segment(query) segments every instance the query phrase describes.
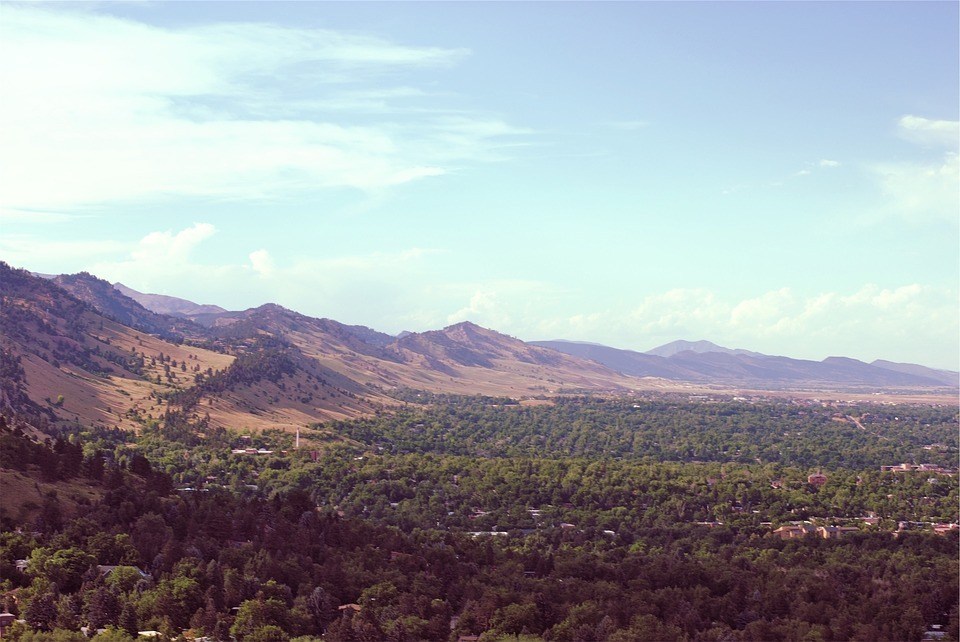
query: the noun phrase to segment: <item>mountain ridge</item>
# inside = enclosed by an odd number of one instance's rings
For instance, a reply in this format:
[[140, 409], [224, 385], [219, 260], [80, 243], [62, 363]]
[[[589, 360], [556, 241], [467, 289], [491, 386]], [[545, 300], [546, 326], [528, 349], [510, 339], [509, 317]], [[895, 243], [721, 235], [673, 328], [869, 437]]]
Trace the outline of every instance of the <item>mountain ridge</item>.
[[[901, 386], [906, 385], [959, 387], [960, 374], [915, 364], [901, 364], [880, 360], [870, 364], [852, 359], [842, 362], [836, 361], [847, 357], [827, 358], [820, 362], [765, 354], [741, 348], [728, 348], [707, 340], [676, 340], [642, 352], [612, 347], [593, 342], [563, 340], [523, 342], [528, 346], [536, 346], [595, 362], [629, 376], [662, 378], [675, 381], [698, 383], [720, 383], [720, 378], [731, 383], [771, 386], [777, 388], [794, 385], [835, 383], [845, 385]], [[344, 327], [362, 329], [375, 335], [383, 349], [395, 341], [400, 349], [422, 342], [424, 335], [449, 344], [451, 337], [432, 333], [448, 331], [469, 334], [482, 343], [482, 335], [476, 329], [487, 330], [471, 322], [462, 322], [443, 329], [420, 332], [405, 332], [395, 337], [361, 326], [347, 326], [330, 321]], [[492, 361], [477, 351], [450, 344], [448, 356], [463, 366], [492, 366]], [[205, 325], [216, 325], [238, 313], [227, 312], [208, 316]], [[732, 355], [736, 359], [718, 359], [717, 354]], [[548, 361], [549, 357], [541, 354], [535, 358]], [[519, 358], [523, 351], [514, 351], [514, 356]], [[521, 358], [534, 358], [528, 353]]]
[[[742, 348], [728, 348], [707, 340], [675, 340], [643, 352], [609, 346], [595, 342], [561, 339], [547, 341], [535, 340], [524, 343], [557, 350], [552, 344], [572, 346], [588, 346], [595, 349], [610, 350], [668, 358], [677, 354], [688, 351], [698, 354], [721, 353], [771, 359], [788, 359], [794, 361], [806, 361], [790, 357], [770, 355]], [[184, 317], [207, 327], [218, 325], [217, 319], [229, 319], [243, 312], [228, 311], [215, 305], [194, 303], [185, 299], [163, 295], [144, 294], [117, 283], [123, 290], [131, 292], [135, 300], [148, 302], [147, 309], [160, 313], [166, 300], [173, 299], [184, 309], [193, 308], [193, 312], [180, 312]], [[867, 365], [933, 379], [947, 385], [960, 385], [951, 381], [960, 377], [958, 372], [909, 363], [899, 363], [878, 359]], [[383, 346], [409, 335], [419, 335], [425, 333], [405, 331], [396, 336], [379, 332], [365, 326], [349, 326], [330, 320], [334, 323], [361, 332], [369, 332], [378, 339], [374, 342]], [[268, 303], [244, 312], [275, 305]], [[574, 356], [576, 348], [570, 351], [558, 350]], [[478, 328], [482, 327], [468, 321], [464, 322]], [[580, 355], [583, 350], [578, 350], [575, 354]]]
[[[207, 327], [183, 318], [151, 312], [103, 280], [86, 273], [45, 280], [0, 262], [0, 315], [5, 367], [24, 373], [2, 389], [1, 409], [44, 430], [70, 427], [74, 422], [135, 430], [163, 416], [167, 424], [248, 429], [279, 428], [290, 430], [307, 424], [367, 415], [400, 402], [389, 397], [392, 390], [412, 388], [429, 392], [519, 397], [565, 392], [625, 392], [637, 389], [636, 382], [599, 364], [526, 344], [518, 340], [467, 322], [399, 338], [367, 328], [307, 316], [272, 303], [239, 312], [216, 313]], [[171, 329], [190, 330], [174, 335]]]
[[39, 427], [67, 427], [76, 422], [135, 430], [160, 417], [181, 417], [186, 424], [247, 429], [280, 428], [290, 430], [307, 424], [371, 414], [400, 402], [390, 396], [401, 390], [523, 398], [570, 394], [647, 394], [658, 391], [686, 393], [745, 388], [761, 391], [864, 390], [940, 391], [957, 389], [957, 374], [890, 362], [870, 364], [840, 357], [814, 362], [726, 349], [708, 342], [674, 344], [695, 348], [675, 351], [668, 357], [579, 342], [525, 342], [466, 320], [440, 329], [393, 336], [370, 328], [308, 316], [272, 303], [241, 311], [212, 312], [199, 306], [181, 317], [154, 312], [105, 281], [87, 273], [43, 279], [0, 262], [0, 333], [5, 371], [11, 373], [0, 392], [0, 407]]

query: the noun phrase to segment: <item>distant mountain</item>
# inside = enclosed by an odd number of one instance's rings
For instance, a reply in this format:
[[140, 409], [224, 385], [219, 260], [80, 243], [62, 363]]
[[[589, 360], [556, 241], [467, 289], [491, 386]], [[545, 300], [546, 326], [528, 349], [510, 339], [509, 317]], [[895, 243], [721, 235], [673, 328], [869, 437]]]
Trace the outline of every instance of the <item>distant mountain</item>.
[[515, 360], [524, 363], [550, 366], [562, 363], [563, 357], [555, 351], [546, 350], [482, 327], [470, 322], [462, 322], [440, 330], [408, 334], [394, 342], [394, 349], [398, 354], [413, 353], [464, 366], [491, 368], [498, 359]]
[[[277, 318], [286, 314], [291, 321], [307, 321], [320, 323], [326, 331], [336, 335], [350, 336], [365, 344], [382, 347], [394, 342], [395, 337], [358, 325], [351, 326], [327, 319], [313, 319], [274, 304], [268, 304], [243, 311], [229, 311], [219, 306], [206, 304], [197, 304], [189, 300], [165, 295], [145, 294], [132, 289], [118, 282], [113, 287], [155, 313], [185, 318], [205, 327], [213, 329], [215, 334], [241, 336], [269, 327], [272, 313]], [[278, 327], [279, 332], [283, 332], [285, 328]]]
[[710, 384], [721, 384], [780, 389], [803, 387], [829, 388], [834, 387], [875, 387], [880, 388], [957, 386], [960, 375], [912, 365], [891, 364], [898, 367], [882, 367], [878, 363], [868, 364], [854, 359], [831, 357], [820, 362], [765, 355], [745, 350], [731, 350], [706, 341], [677, 341], [644, 353], [588, 344], [559, 341], [542, 341], [531, 343], [583, 358], [591, 359], [625, 374], [640, 377], [657, 377], [674, 380]]
[[[310, 375], [300, 385], [306, 388], [316, 377], [338, 389], [348, 415], [361, 409], [346, 399], [366, 399], [383, 404], [383, 391], [398, 388], [416, 388], [439, 392], [517, 396], [562, 391], [621, 391], [634, 388], [636, 382], [599, 364], [540, 348], [467, 322], [434, 331], [406, 334], [399, 338], [362, 326], [344, 324], [334, 320], [310, 317], [272, 303], [242, 311], [210, 311], [181, 299], [172, 302], [183, 318], [151, 312], [102, 280], [87, 275], [59, 279], [104, 314], [137, 311], [123, 317], [140, 325], [172, 323], [189, 324], [196, 319], [194, 339], [241, 357], [260, 350], [264, 339], [276, 340], [297, 355], [295, 372]], [[145, 303], [172, 310], [169, 300], [135, 292]], [[238, 398], [235, 405], [257, 410], [256, 416], [269, 414], [252, 398], [242, 403]], [[220, 406], [220, 392], [207, 405]], [[328, 406], [321, 414], [328, 416], [337, 409]], [[267, 397], [284, 397], [275, 393]]]
[[663, 357], [634, 351], [614, 348], [592, 343], [552, 340], [554, 341], [533, 341], [529, 344], [553, 350], [577, 357], [594, 361], [626, 375], [641, 377], [657, 377], [667, 379], [690, 380], [690, 374]]
[[148, 309], [106, 281], [85, 272], [76, 274], [54, 276], [50, 280], [77, 298], [91, 305], [102, 314], [129, 327], [167, 338], [199, 337], [203, 334], [202, 330], [189, 320], [179, 319]]
[[[550, 350], [544, 350], [468, 322], [454, 325], [444, 329], [419, 333], [405, 332], [396, 337], [363, 326], [343, 324], [334, 320], [309, 317], [275, 304], [268, 304], [243, 311], [190, 311], [191, 302], [178, 299], [180, 314], [207, 328], [209, 335], [218, 339], [235, 341], [252, 338], [264, 333], [284, 338], [309, 355], [346, 376], [370, 385], [387, 388], [424, 386], [435, 391], [448, 390], [468, 394], [472, 385], [479, 385], [484, 393], [507, 394], [511, 391], [545, 392], [567, 386], [574, 388], [619, 390], [627, 388], [624, 376], [589, 361], [579, 362]], [[137, 293], [147, 306], [165, 304], [164, 300]], [[497, 375], [498, 368], [508, 370], [509, 376]]]
[[406, 334], [387, 347], [406, 366], [413, 369], [414, 382], [429, 383], [428, 390], [439, 390], [448, 385], [463, 393], [503, 394], [516, 396], [518, 391], [525, 390], [530, 394], [583, 391], [610, 392], [636, 389], [639, 383], [598, 363], [530, 344], [469, 322], [462, 322], [440, 330]]
[[902, 373], [924, 377], [930, 379], [939, 381], [944, 385], [954, 387], [960, 386], [960, 373], [944, 370], [935, 369], [915, 364], [897, 363], [884, 360], [876, 360], [870, 363], [873, 366]]
[[113, 284], [114, 288], [124, 295], [132, 299], [147, 309], [159, 314], [188, 317], [210, 314], [214, 315], [227, 312], [224, 308], [215, 305], [199, 304], [178, 297], [156, 294], [145, 294], [132, 289], [118, 282]]
[[677, 340], [647, 351], [646, 354], [669, 358], [681, 352], [689, 351], [700, 354], [712, 352], [730, 354], [739, 354], [755, 356], [763, 356], [758, 353], [740, 349], [732, 349], [726, 348], [705, 340], [693, 341]]

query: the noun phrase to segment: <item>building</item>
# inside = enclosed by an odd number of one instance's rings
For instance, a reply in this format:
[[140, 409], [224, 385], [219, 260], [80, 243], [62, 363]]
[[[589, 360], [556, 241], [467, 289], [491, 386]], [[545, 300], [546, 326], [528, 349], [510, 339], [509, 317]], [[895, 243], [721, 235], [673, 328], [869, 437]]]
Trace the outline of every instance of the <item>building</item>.
[[98, 565], [97, 568], [99, 574], [104, 577], [108, 577], [110, 575], [118, 568], [132, 568], [138, 573], [141, 579], [151, 579], [150, 575], [138, 567], [134, 566], [103, 565], [102, 565]]
[[17, 619], [15, 615], [8, 612], [0, 613], [0, 638], [4, 637], [11, 626], [15, 623]]
[[888, 472], [899, 473], [915, 471], [925, 472], [948, 476], [952, 476], [957, 472], [934, 464], [918, 464], [902, 463], [897, 465], [881, 466], [881, 472]]
[[784, 540], [802, 538], [809, 534], [814, 534], [817, 530], [816, 526], [809, 522], [798, 522], [785, 525], [773, 531], [773, 534]]
[[849, 534], [860, 532], [860, 529], [856, 527], [844, 526], [820, 526], [817, 530], [820, 535], [825, 539], [839, 539]]
[[933, 532], [938, 535], [945, 535], [950, 532], [960, 530], [960, 526], [956, 523], [933, 523], [932, 526]]
[[820, 471], [817, 472], [808, 476], [808, 482], [809, 484], [818, 488], [822, 486], [827, 482], [828, 478]]
[[942, 640], [947, 637], [947, 632], [942, 629], [942, 625], [938, 624], [932, 624], [928, 630], [926, 630], [922, 639], [924, 641]]

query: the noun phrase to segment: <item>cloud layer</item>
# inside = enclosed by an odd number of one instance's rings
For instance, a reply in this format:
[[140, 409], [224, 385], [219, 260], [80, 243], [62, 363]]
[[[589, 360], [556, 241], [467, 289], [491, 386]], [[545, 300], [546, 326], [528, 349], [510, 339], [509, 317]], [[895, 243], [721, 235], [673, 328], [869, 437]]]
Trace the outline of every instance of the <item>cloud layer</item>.
[[321, 29], [231, 23], [170, 29], [79, 11], [47, 11], [31, 7], [4, 7], [0, 57], [0, 83], [5, 89], [0, 108], [0, 159], [4, 165], [0, 186], [6, 213], [73, 211], [86, 206], [182, 195], [223, 198], [269, 198], [331, 188], [375, 190], [446, 173], [452, 164], [493, 158], [501, 138], [524, 132], [488, 116], [420, 108], [425, 92], [413, 87], [387, 84], [395, 78], [411, 80], [453, 65], [469, 53], [465, 50], [399, 45], [376, 38]]

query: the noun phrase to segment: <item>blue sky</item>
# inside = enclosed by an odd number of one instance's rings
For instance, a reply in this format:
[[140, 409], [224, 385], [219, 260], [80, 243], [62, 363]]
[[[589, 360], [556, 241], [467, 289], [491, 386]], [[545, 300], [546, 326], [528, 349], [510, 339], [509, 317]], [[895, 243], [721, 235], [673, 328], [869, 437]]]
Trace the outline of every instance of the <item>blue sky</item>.
[[392, 332], [432, 329], [467, 319], [523, 339], [567, 338], [643, 350], [676, 339], [709, 339], [725, 345], [809, 359], [838, 355], [958, 368], [960, 252], [958, 186], [958, 4], [940, 3], [279, 3], [3, 3], [0, 7], [0, 259], [43, 273], [87, 271], [136, 288], [239, 309], [274, 301], [298, 311]]

